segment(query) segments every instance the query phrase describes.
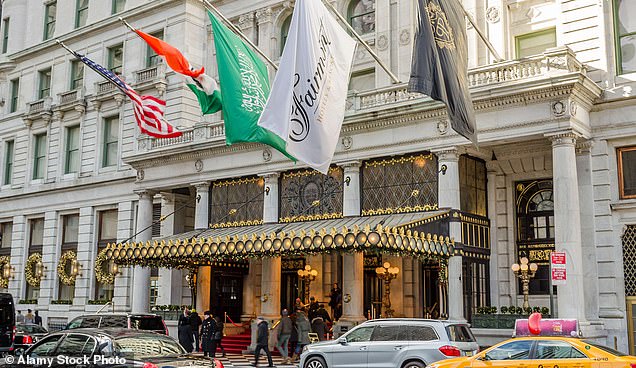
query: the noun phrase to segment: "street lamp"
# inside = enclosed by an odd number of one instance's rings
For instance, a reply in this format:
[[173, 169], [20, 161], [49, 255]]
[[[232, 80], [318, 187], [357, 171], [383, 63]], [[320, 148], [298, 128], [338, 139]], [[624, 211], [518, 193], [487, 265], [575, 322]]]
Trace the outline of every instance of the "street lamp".
[[396, 278], [400, 271], [398, 267], [392, 267], [389, 262], [385, 262], [382, 267], [377, 267], [375, 271], [379, 278], [384, 281], [385, 285], [385, 291], [383, 299], [383, 303], [384, 313], [385, 317], [392, 318], [394, 310], [391, 309], [390, 288], [391, 281]]
[[298, 269], [297, 273], [299, 277], [303, 282], [304, 286], [304, 301], [307, 302], [309, 301], [310, 287], [310, 283], [315, 280], [318, 274], [318, 270], [312, 269], [310, 265], [305, 265], [304, 269]]
[[526, 257], [522, 257], [520, 260], [521, 265], [516, 263], [511, 266], [511, 268], [516, 277], [520, 279], [522, 283], [522, 292], [524, 297], [523, 308], [526, 309], [530, 307], [528, 298], [529, 292], [529, 285], [530, 279], [534, 277], [539, 265], [535, 263], [530, 263]]

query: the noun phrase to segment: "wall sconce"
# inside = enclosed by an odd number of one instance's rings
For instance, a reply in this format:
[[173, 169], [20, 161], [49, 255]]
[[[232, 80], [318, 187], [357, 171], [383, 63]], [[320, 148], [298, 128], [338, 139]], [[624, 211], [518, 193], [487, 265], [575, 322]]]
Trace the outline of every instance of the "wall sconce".
[[70, 275], [72, 277], [77, 277], [78, 275], [81, 276], [80, 272], [81, 264], [75, 259], [74, 259], [71, 264]]
[[351, 300], [351, 294], [345, 294], [343, 298], [343, 300], [345, 303], [349, 303]]
[[442, 173], [442, 175], [445, 175], [448, 168], [446, 164], [442, 164], [439, 169], [438, 173]]
[[261, 303], [262, 302], [264, 303], [267, 302], [269, 298], [268, 295], [269, 294], [264, 294], [260, 296]]
[[351, 178], [350, 176], [346, 176], [344, 181], [346, 185], [346, 186], [350, 186]]
[[4, 279], [13, 279], [13, 275], [12, 274], [13, 268], [9, 263], [5, 263], [2, 270]]
[[41, 278], [44, 277], [44, 272], [45, 272], [47, 268], [44, 265], [42, 261], [38, 261], [35, 265], [35, 272], [36, 276]]
[[269, 186], [266, 186], [264, 190], [265, 191], [265, 195], [268, 196], [270, 191], [271, 190]]
[[109, 263], [109, 271], [112, 275], [116, 276], [120, 273], [118, 265], [113, 261], [111, 260]]

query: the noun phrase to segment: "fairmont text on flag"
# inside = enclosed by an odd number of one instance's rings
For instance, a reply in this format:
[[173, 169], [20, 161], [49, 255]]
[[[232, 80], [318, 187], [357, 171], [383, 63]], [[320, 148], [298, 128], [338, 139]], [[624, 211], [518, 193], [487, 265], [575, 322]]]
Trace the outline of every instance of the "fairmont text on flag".
[[411, 73], [408, 90], [425, 94], [434, 99], [445, 103], [452, 128], [459, 134], [476, 143], [475, 121], [473, 107], [468, 87], [467, 68], [467, 48], [464, 15], [457, 0], [419, 0], [419, 25], [415, 40], [412, 62]]
[[320, 0], [297, 0], [291, 22], [279, 69], [275, 77], [270, 96], [258, 124], [285, 140], [287, 152], [317, 170], [326, 174], [334, 154], [343, 121], [349, 77], [356, 43], [342, 28], [330, 14]]

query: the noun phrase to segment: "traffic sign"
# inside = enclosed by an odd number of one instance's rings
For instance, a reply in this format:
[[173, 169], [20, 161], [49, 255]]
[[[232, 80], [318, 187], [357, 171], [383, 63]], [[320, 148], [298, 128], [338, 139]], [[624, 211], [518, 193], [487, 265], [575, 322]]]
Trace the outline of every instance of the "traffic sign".
[[566, 252], [552, 252], [550, 256], [551, 260], [551, 277], [552, 285], [565, 285], [567, 280], [566, 263]]
[[553, 268], [551, 278], [552, 276], [552, 285], [565, 285], [567, 280], [567, 272], [565, 268]]

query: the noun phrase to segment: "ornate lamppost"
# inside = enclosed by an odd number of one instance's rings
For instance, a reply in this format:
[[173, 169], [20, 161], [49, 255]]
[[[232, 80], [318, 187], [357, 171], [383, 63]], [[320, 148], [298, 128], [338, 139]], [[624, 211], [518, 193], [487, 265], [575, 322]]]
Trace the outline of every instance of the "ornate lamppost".
[[535, 263], [529, 263], [528, 258], [522, 257], [520, 260], [521, 265], [516, 263], [511, 266], [512, 270], [516, 277], [517, 277], [521, 280], [523, 297], [524, 297], [523, 308], [525, 309], [530, 307], [528, 298], [529, 294], [529, 285], [530, 279], [534, 277], [539, 265]]
[[400, 271], [398, 267], [392, 267], [389, 262], [385, 262], [382, 267], [377, 267], [375, 271], [379, 278], [384, 281], [385, 287], [385, 291], [383, 299], [384, 316], [388, 318], [392, 318], [394, 310], [391, 309], [390, 288], [391, 281], [396, 278]]
[[303, 282], [304, 286], [303, 291], [303, 295], [304, 303], [309, 303], [310, 285], [313, 280], [314, 281], [318, 274], [318, 270], [312, 269], [310, 265], [305, 265], [304, 269], [298, 269], [297, 273], [299, 277]]

